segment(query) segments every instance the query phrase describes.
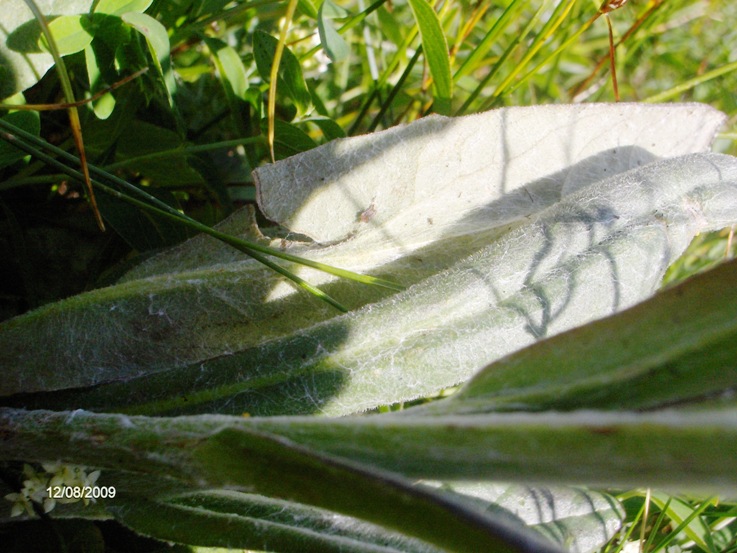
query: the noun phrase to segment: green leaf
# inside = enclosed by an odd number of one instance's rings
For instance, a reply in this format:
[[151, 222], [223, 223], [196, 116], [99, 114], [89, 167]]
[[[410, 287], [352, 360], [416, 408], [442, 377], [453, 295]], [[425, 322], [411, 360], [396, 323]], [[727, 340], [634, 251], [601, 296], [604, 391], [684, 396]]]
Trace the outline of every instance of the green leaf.
[[[53, 36], [60, 54], [63, 56], [73, 54], [83, 50], [93, 41], [93, 34], [90, 32], [91, 26], [89, 18], [85, 15], [70, 15], [66, 16], [61, 16], [52, 20], [49, 24], [49, 29]], [[48, 46], [43, 35], [39, 40], [39, 46], [48, 52]]]
[[376, 12], [381, 32], [384, 37], [395, 45], [399, 47], [404, 41], [407, 29], [401, 23], [392, 11], [389, 11], [384, 3]]
[[[6, 377], [1, 381], [3, 395], [46, 391], [58, 393], [10, 399], [26, 406], [123, 410], [138, 413], [348, 414], [430, 394], [464, 381], [489, 363], [537, 340], [624, 309], [649, 296], [661, 281], [663, 271], [700, 229], [721, 228], [736, 219], [737, 161], [727, 156], [700, 154], [647, 163], [656, 153], [702, 149], [722, 119], [711, 110], [692, 106], [626, 107], [619, 105], [507, 109], [455, 120], [433, 117], [404, 128], [332, 143], [258, 171], [260, 202], [268, 216], [302, 233], [317, 233], [318, 242], [338, 241], [331, 246], [295, 246], [279, 239], [273, 245], [309, 254], [313, 259], [393, 277], [412, 287], [387, 299], [388, 292], [362, 289], [303, 271], [359, 308], [340, 318], [298, 295], [270, 272], [201, 237], [144, 264], [115, 287], [94, 291], [44, 308], [0, 326], [0, 361]], [[234, 234], [253, 232], [251, 220], [234, 218], [229, 223]], [[458, 158], [442, 157], [457, 143], [471, 165], [463, 169]], [[497, 156], [507, 160], [505, 173], [487, 161]], [[30, 340], [49, 344], [31, 352], [22, 346]], [[506, 131], [506, 141], [498, 141], [498, 129]], [[386, 167], [392, 167], [394, 179], [386, 179]], [[70, 342], [81, 344], [73, 352], [65, 345]], [[583, 156], [572, 164], [570, 152]], [[77, 337], [98, 336], [93, 342]]]
[[[203, 16], [211, 16], [214, 14], [219, 14], [224, 11], [230, 0], [196, 0], [191, 3], [193, 5], [186, 8], [188, 10], [192, 10], [190, 17], [197, 19], [203, 18]], [[174, 11], [179, 16], [183, 7], [178, 7], [177, 7], [179, 11]]]
[[[137, 252], [144, 252], [161, 249], [181, 242], [192, 235], [185, 228], [170, 221], [153, 217], [123, 201], [107, 195], [101, 195], [98, 203], [106, 222]], [[175, 197], [165, 189], [151, 188], [147, 192], [170, 205], [178, 207]]]
[[[203, 177], [189, 166], [187, 155], [183, 150], [186, 145], [177, 133], [168, 129], [138, 120], [134, 120], [125, 127], [117, 143], [116, 154], [116, 161], [120, 162], [125, 161], [127, 166], [131, 169], [141, 173], [151, 182], [159, 186], [178, 186], [202, 183]], [[153, 154], [167, 151], [170, 155], [158, 157]], [[169, 225], [168, 221], [165, 226]]]
[[[69, 419], [69, 413], [21, 412], [0, 409], [0, 426], [5, 442], [0, 458], [27, 458], [27, 451], [53, 426], [56, 430], [53, 442], [57, 447], [55, 457], [71, 463], [105, 467], [114, 458], [113, 466], [135, 472], [181, 480], [189, 485], [228, 487], [315, 506], [369, 521], [454, 551], [496, 551], [514, 553], [560, 553], [560, 549], [534, 532], [510, 523], [506, 518], [484, 513], [454, 495], [415, 485], [409, 480], [392, 473], [342, 458], [318, 452], [277, 436], [251, 429], [244, 419], [211, 418], [207, 420], [123, 418], [109, 415], [92, 415], [81, 412]], [[103, 452], [98, 451], [94, 464], [75, 462], [89, 456], [90, 423], [104, 436], [105, 447]], [[77, 444], [67, 443], [68, 428], [75, 428]], [[48, 446], [36, 450], [33, 456], [48, 455]], [[147, 490], [140, 497], [154, 499], [152, 490]], [[145, 457], [139, 457], [141, 451], [147, 451]]]
[[308, 121], [319, 127], [323, 134], [327, 142], [338, 138], [345, 138], [346, 134], [342, 127], [337, 122], [332, 119], [324, 117], [313, 117], [306, 121]]
[[313, 0], [298, 0], [297, 9], [303, 14], [312, 19], [317, 19], [318, 15], [317, 10], [314, 5]]
[[234, 49], [222, 41], [210, 38], [204, 38], [208, 47], [214, 55], [213, 58], [223, 81], [225, 86], [230, 88], [230, 93], [243, 100], [247, 99], [247, 93], [249, 86], [247, 74], [245, 67], [240, 57]]
[[510, 520], [536, 530], [569, 551], [592, 552], [597, 551], [614, 536], [620, 527], [625, 512], [614, 498], [606, 494], [581, 488], [555, 487], [534, 487], [525, 485], [491, 482], [458, 482], [440, 485], [442, 490], [454, 493], [476, 504], [479, 510], [508, 516]]
[[144, 13], [128, 12], [122, 15], [122, 20], [144, 36], [157, 71], [164, 83], [168, 100], [176, 115], [176, 108], [173, 97], [177, 87], [170, 61], [170, 45], [168, 35], [165, 27], [155, 19]]
[[[4, 115], [2, 119], [37, 136], [40, 134], [40, 118], [38, 112], [28, 111], [20, 111]], [[6, 167], [24, 158], [27, 154], [23, 151], [12, 146], [11, 143], [4, 140], [0, 140], [0, 168]]]
[[160, 63], [168, 58], [170, 49], [168, 35], [165, 27], [156, 20], [147, 14], [135, 12], [128, 12], [122, 15], [122, 20], [142, 34], [145, 38], [150, 47], [154, 60]]
[[[305, 132], [295, 125], [277, 119], [275, 122], [275, 146], [278, 159], [282, 159], [317, 147], [317, 143]], [[263, 120], [263, 127], [266, 128], [266, 120]]]
[[121, 16], [124, 14], [132, 12], [142, 13], [146, 11], [154, 0], [100, 0], [95, 9], [95, 13]]
[[391, 474], [338, 458], [319, 454], [274, 436], [261, 435], [234, 429], [223, 429], [194, 450], [193, 458], [226, 484], [255, 486], [259, 493], [272, 496], [286, 497], [372, 521], [455, 551], [555, 552], [559, 550], [525, 529], [516, 528], [501, 517], [496, 518], [477, 511], [450, 494], [439, 494]]
[[435, 101], [434, 108], [436, 112], [443, 114], [450, 114], [453, 83], [450, 68], [449, 51], [444, 33], [437, 15], [427, 0], [409, 0], [415, 20], [419, 28], [424, 52], [433, 80], [434, 97]]
[[702, 401], [732, 387], [737, 381], [737, 364], [731, 344], [737, 339], [737, 294], [731, 293], [729, 284], [737, 277], [737, 262], [733, 261], [658, 294], [653, 298], [619, 314], [567, 332], [520, 351], [485, 368], [449, 401], [427, 407], [429, 412], [470, 412], [504, 410], [644, 409]]
[[665, 509], [668, 517], [675, 525], [680, 526], [690, 518], [690, 522], [687, 522], [682, 530], [689, 539], [694, 541], [697, 545], [705, 551], [714, 550], [706, 543], [713, 531], [701, 516], [693, 517], [694, 509], [677, 498], [670, 497], [662, 492], [655, 491], [650, 494], [650, 500], [662, 510]]
[[[737, 410], [720, 408], [697, 411], [627, 412], [580, 411], [571, 413], [507, 414], [429, 417], [384, 415], [335, 419], [226, 417], [219, 415], [169, 418], [129, 417], [117, 414], [97, 414], [80, 410], [72, 412], [27, 411], [1, 408], [0, 429], [5, 440], [0, 459], [33, 462], [55, 459], [102, 469], [101, 481], [147, 500], [172, 502], [178, 481], [182, 493], [223, 487], [316, 506], [392, 527], [455, 551], [479, 539], [479, 530], [485, 529], [487, 541], [517, 535], [521, 518], [531, 524], [558, 522], [557, 540], [568, 534], [582, 540], [600, 540], [612, 530], [620, 509], [608, 497], [589, 492], [552, 488], [534, 488], [466, 484], [450, 486], [470, 498], [409, 484], [412, 480], [515, 481], [557, 484], [564, 482], [594, 485], [647, 487], [656, 486], [724, 493], [737, 489]], [[555, 530], [546, 524], [537, 530], [551, 535]], [[160, 485], [142, 486], [141, 481], [156, 482]], [[556, 507], [554, 515], [544, 510]]]
[[[0, 66], [0, 98], [8, 97], [35, 84], [48, 70], [54, 63], [51, 55], [39, 49], [38, 44], [41, 33], [40, 27], [33, 17], [24, 0], [3, 0], [2, 25], [0, 25], [0, 58], [3, 62]], [[87, 13], [94, 0], [69, 0], [61, 3], [54, 0], [35, 0], [43, 14], [60, 16]]]
[[[99, 68], [99, 64], [95, 50], [90, 46], [85, 47], [85, 61], [87, 69], [88, 77], [90, 84], [90, 92], [95, 92], [103, 87], [102, 76]], [[93, 102], [93, 110], [98, 119], [105, 120], [111, 115], [116, 103], [115, 98], [111, 93], [107, 93], [100, 98]]]
[[119, 521], [139, 533], [165, 541], [203, 546], [274, 551], [299, 551], [373, 553], [384, 552], [429, 553], [437, 551], [427, 544], [352, 518], [292, 502], [228, 490], [211, 490], [182, 495], [166, 501], [154, 501], [150, 499], [129, 500], [122, 504], [117, 503], [108, 508]]
[[350, 49], [346, 41], [337, 31], [333, 25], [331, 19], [345, 16], [331, 0], [324, 0], [319, 9], [317, 22], [319, 35], [322, 46], [328, 56], [333, 62], [337, 62], [347, 58], [350, 53]]
[[[304, 114], [310, 110], [312, 105], [311, 95], [305, 82], [299, 61], [289, 48], [285, 47], [279, 68], [278, 92], [284, 95], [294, 102], [300, 113]], [[257, 68], [264, 82], [269, 82], [271, 70], [278, 40], [264, 31], [256, 30], [253, 36], [253, 50]]]
[[[574, 482], [583, 485], [649, 487], [665, 487], [723, 493], [737, 489], [737, 409], [717, 406], [712, 409], [636, 413], [593, 411], [425, 416], [414, 408], [405, 415], [354, 416], [335, 419], [308, 417], [279, 417], [251, 418], [208, 415], [189, 417], [150, 417], [92, 413], [87, 411], [58, 412], [0, 408], [0, 426], [5, 440], [0, 459], [35, 462], [61, 458], [64, 462], [102, 468], [107, 479], [108, 468], [135, 472], [153, 482], [158, 477], [164, 489], [160, 492], [151, 486], [150, 498], [171, 497], [178, 484], [183, 491], [224, 486], [226, 480], [254, 493], [272, 493], [279, 485], [297, 486], [300, 472], [290, 473], [291, 482], [272, 482], [280, 477], [272, 474], [263, 488], [258, 486], [259, 477], [269, 475], [269, 451], [298, 460], [302, 452], [308, 453], [307, 465], [317, 467], [321, 456], [350, 460], [352, 464], [402, 475], [407, 478], [439, 481], [522, 481], [548, 485]], [[250, 445], [255, 455], [238, 457], [237, 451]], [[227, 428], [235, 443], [219, 434]], [[249, 476], [248, 467], [257, 467], [263, 466]], [[138, 483], [126, 490], [146, 488]]]

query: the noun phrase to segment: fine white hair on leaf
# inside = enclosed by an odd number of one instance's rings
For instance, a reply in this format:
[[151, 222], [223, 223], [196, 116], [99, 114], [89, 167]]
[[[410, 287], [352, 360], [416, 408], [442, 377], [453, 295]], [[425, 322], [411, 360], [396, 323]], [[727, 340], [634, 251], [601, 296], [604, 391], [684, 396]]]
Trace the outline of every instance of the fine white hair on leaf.
[[[273, 414], [319, 410], [326, 414], [343, 414], [416, 397], [462, 381], [483, 365], [531, 341], [611, 313], [646, 298], [656, 288], [667, 265], [682, 251], [696, 232], [729, 225], [737, 220], [735, 158], [713, 154], [696, 154], [659, 160], [662, 156], [706, 149], [723, 116], [711, 108], [692, 104], [676, 106], [565, 106], [504, 110], [451, 122], [436, 118], [420, 124], [357, 140], [359, 150], [379, 152], [379, 159], [355, 160], [348, 140], [306, 155], [327, 164], [353, 159], [357, 177], [372, 163], [381, 167], [374, 180], [362, 184], [372, 191], [361, 209], [346, 210], [352, 225], [372, 201], [377, 202], [375, 215], [352, 236], [330, 246], [300, 245], [295, 251], [322, 262], [392, 278], [410, 287], [397, 295], [326, 277], [312, 270], [294, 270], [357, 308], [341, 317], [307, 294], [279, 292], [280, 277], [201, 236], [155, 258], [114, 287], [96, 290], [42, 309], [3, 325], [0, 334], [0, 364], [7, 374], [0, 384], [0, 395], [79, 388], [57, 404], [100, 408], [127, 402], [140, 403], [144, 412], [223, 410]], [[424, 177], [403, 183], [395, 205], [378, 205], [392, 194], [380, 187], [401, 182], [387, 172], [409, 167], [421, 167]], [[484, 134], [506, 142], [496, 158], [471, 153], [483, 140]], [[250, 214], [243, 219], [233, 218], [225, 226], [237, 235], [257, 237]], [[444, 180], [428, 173], [431, 159], [446, 161], [458, 178]], [[402, 166], [389, 165], [382, 144], [407, 152]], [[340, 178], [332, 184], [342, 194], [350, 171], [335, 169]], [[310, 193], [299, 213], [310, 212], [317, 197]], [[260, 171], [259, 182], [265, 199], [268, 171]], [[47, 344], [46, 348], [26, 348], [28, 341]], [[300, 157], [303, 174], [312, 166]], [[446, 134], [451, 137], [445, 146], [436, 142]], [[421, 140], [433, 136], [425, 151]], [[454, 135], [464, 132], [460, 147]]]
[[262, 414], [316, 413], [327, 415], [341, 415], [430, 394], [463, 381], [486, 364], [536, 340], [626, 308], [650, 295], [657, 287], [667, 266], [682, 252], [696, 232], [722, 226], [737, 217], [713, 201], [715, 194], [723, 203], [737, 205], [737, 159], [710, 153], [659, 161], [597, 183], [569, 195], [455, 264], [380, 302], [256, 346], [120, 384], [101, 385], [74, 398], [91, 408], [105, 408], [127, 396], [136, 398], [140, 412], [160, 413], [219, 412]]

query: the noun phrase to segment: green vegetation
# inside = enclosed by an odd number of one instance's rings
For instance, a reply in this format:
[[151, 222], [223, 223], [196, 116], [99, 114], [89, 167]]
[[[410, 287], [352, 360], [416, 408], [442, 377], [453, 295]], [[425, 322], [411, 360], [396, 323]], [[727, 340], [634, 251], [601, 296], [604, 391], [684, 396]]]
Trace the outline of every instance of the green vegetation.
[[[596, 1], [510, 0], [499, 3], [400, 1], [73, 0], [52, 15], [46, 1], [6, 0], [0, 15], [0, 217], [0, 249], [5, 284], [0, 292], [0, 359], [5, 381], [0, 404], [0, 493], [3, 541], [22, 551], [32, 537], [51, 551], [158, 550], [163, 542], [134, 537], [110, 518], [142, 535], [197, 546], [282, 550], [411, 551], [461, 550], [540, 551], [552, 544], [601, 551], [737, 551], [735, 376], [735, 263], [708, 271], [737, 252], [731, 228], [699, 235], [664, 277], [669, 291], [612, 318], [563, 333], [486, 367], [451, 398], [428, 397], [469, 378], [462, 370], [426, 371], [426, 389], [399, 380], [371, 395], [343, 381], [352, 357], [381, 368], [379, 350], [400, 334], [356, 341], [372, 318], [357, 308], [403, 290], [411, 281], [400, 271], [346, 271], [336, 256], [321, 257], [307, 246], [295, 255], [254, 231], [254, 221], [271, 237], [294, 238], [259, 214], [211, 228], [257, 197], [251, 170], [331, 141], [408, 123], [430, 114], [465, 115], [500, 107], [615, 101], [606, 16], [613, 30], [618, 96], [625, 102], [703, 102], [728, 115], [713, 150], [737, 155], [737, 4], [727, 0], [633, 1], [602, 16]], [[151, 299], [177, 279], [192, 286], [172, 294], [162, 320], [199, 298], [223, 313], [172, 337], [132, 316], [116, 337], [107, 317], [114, 307], [157, 310]], [[88, 474], [119, 491], [115, 501], [44, 503], [43, 488], [61, 473], [68, 482], [87, 482]], [[99, 342], [109, 356], [135, 359], [131, 375], [110, 377], [92, 363], [67, 366], [55, 348], [81, 358]], [[271, 307], [265, 299], [274, 271], [326, 302], [299, 299]], [[308, 386], [325, 391], [331, 415], [374, 409], [376, 416], [329, 419], [310, 416], [271, 419], [254, 415], [314, 415], [319, 399]], [[516, 519], [514, 503], [542, 506], [538, 493], [574, 515]], [[246, 401], [237, 398], [243, 366], [260, 374]], [[162, 332], [161, 350], [142, 351], [138, 332]], [[392, 327], [391, 316], [383, 301], [369, 328]], [[251, 293], [235, 315], [215, 302], [232, 303], [242, 287]], [[166, 251], [202, 231], [228, 246], [194, 242]], [[488, 482], [504, 477], [549, 485], [546, 489]], [[194, 282], [196, 272], [220, 292], [207, 295]], [[256, 261], [242, 274], [231, 267], [249, 255]], [[638, 488], [647, 482], [688, 496]], [[612, 362], [589, 371], [601, 351]], [[200, 339], [211, 351], [188, 357]], [[281, 372], [258, 372], [276, 358]], [[190, 378], [200, 388], [183, 401]], [[574, 481], [602, 492], [564, 487]], [[397, 354], [408, 366], [425, 361]], [[252, 338], [228, 350], [247, 331]], [[335, 309], [353, 312], [335, 320]], [[29, 350], [43, 360], [34, 367]]]

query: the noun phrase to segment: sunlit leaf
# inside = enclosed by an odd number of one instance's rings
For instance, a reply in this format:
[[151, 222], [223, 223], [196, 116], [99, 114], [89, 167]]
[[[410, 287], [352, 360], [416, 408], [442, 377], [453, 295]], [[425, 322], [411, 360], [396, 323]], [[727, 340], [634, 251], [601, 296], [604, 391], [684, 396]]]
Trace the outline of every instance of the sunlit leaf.
[[170, 65], [170, 47], [168, 35], [165, 27], [155, 19], [147, 14], [135, 12], [128, 12], [122, 15], [122, 20], [144, 36], [154, 64], [166, 87], [166, 94], [168, 98], [170, 106], [175, 107], [173, 96], [176, 90], [176, 83], [173, 72]]
[[[737, 217], [735, 160], [727, 156], [700, 154], [653, 161], [658, 156], [705, 149], [722, 118], [717, 112], [704, 107], [620, 105], [508, 109], [456, 120], [434, 117], [405, 128], [329, 144], [258, 171], [260, 202], [268, 215], [322, 241], [339, 241], [330, 247], [298, 246], [296, 250], [315, 259], [377, 275], [388, 275], [411, 287], [400, 293], [368, 291], [306, 271], [301, 274], [350, 300], [356, 311], [340, 318], [315, 307], [265, 269], [200, 239], [150, 261], [132, 273], [118, 286], [85, 294], [7, 323], [0, 336], [5, 393], [61, 390], [56, 394], [22, 399], [35, 407], [112, 409], [141, 413], [249, 412], [253, 414], [346, 414], [431, 394], [464, 381], [488, 363], [540, 339], [626, 308], [654, 293], [667, 267], [699, 231], [728, 225]], [[69, 350], [43, 337], [50, 334], [88, 335], [92, 328], [107, 339]], [[23, 335], [50, 342], [43, 350], [28, 352], [19, 350]], [[248, 220], [230, 222], [236, 233], [253, 231]], [[65, 314], [61, 328], [54, 312], [57, 308]], [[274, 246], [290, 248], [289, 242], [276, 239]], [[506, 159], [503, 172], [492, 160]]]
[[[90, 45], [85, 48], [85, 60], [89, 81], [91, 85], [91, 92], [100, 89], [101, 79], [102, 77], [95, 51]], [[107, 119], [111, 114], [114, 109], [116, 101], [112, 93], [107, 93], [97, 100], [93, 102], [93, 109], [96, 116], [102, 120]]]
[[[67, 16], [61, 16], [52, 20], [49, 24], [49, 28], [53, 36], [60, 54], [63, 56], [73, 54], [83, 50], [93, 41], [93, 35], [90, 31], [91, 25], [87, 16], [81, 15], [71, 15]], [[43, 49], [48, 50], [48, 46], [43, 36], [40, 40], [40, 45]]]
[[95, 13], [114, 15], [122, 16], [124, 14], [131, 12], [144, 13], [152, 3], [154, 0], [100, 0], [95, 9]]
[[249, 86], [247, 73], [242, 61], [236, 51], [225, 43], [219, 40], [208, 38], [204, 40], [214, 55], [214, 59], [223, 80], [230, 88], [235, 96], [242, 99], [246, 99], [246, 94]]
[[433, 80], [433, 84], [435, 104], [434, 108], [436, 112], [443, 114], [449, 114], [453, 87], [453, 82], [450, 70], [450, 65], [447, 42], [439, 20], [437, 14], [427, 0], [408, 0], [420, 31], [423, 49]]
[[328, 57], [334, 62], [341, 61], [347, 57], [350, 53], [350, 49], [346, 41], [336, 30], [332, 22], [332, 18], [344, 16], [344, 14], [340, 13], [336, 5], [330, 0], [324, 0], [319, 9], [318, 14], [318, 29], [321, 43]]
[[[649, 409], [709, 401], [737, 384], [737, 365], [732, 344], [737, 338], [737, 294], [733, 293], [729, 284], [737, 277], [737, 263], [731, 262], [658, 294], [649, 300], [619, 314], [555, 336], [549, 340], [521, 350], [490, 365], [481, 371], [449, 400], [425, 407], [426, 414], [487, 412], [498, 411], [600, 409]], [[710, 199], [712, 209], [720, 210], [718, 193]], [[729, 202], [729, 194], [720, 198]]]
[[169, 57], [169, 40], [166, 30], [163, 25], [147, 14], [135, 12], [128, 12], [122, 15], [122, 20], [141, 33], [146, 39], [151, 48], [154, 59], [160, 62]]

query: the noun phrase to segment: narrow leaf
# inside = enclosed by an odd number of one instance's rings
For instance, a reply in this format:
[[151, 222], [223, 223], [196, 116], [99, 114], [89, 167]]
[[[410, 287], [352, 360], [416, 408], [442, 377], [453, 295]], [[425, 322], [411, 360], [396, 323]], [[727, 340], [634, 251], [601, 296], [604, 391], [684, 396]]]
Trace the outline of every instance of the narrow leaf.
[[[170, 418], [98, 414], [80, 410], [72, 412], [28, 411], [0, 407], [0, 429], [4, 438], [0, 459], [33, 462], [56, 460], [93, 467], [126, 470], [185, 482], [187, 490], [231, 485], [243, 490], [325, 507], [327, 501], [336, 501], [327, 508], [362, 518], [361, 509], [372, 510], [373, 499], [356, 506], [356, 498], [364, 497], [353, 484], [364, 482], [369, 493], [411, 494], [396, 475], [411, 479], [451, 481], [486, 480], [598, 486], [656, 487], [728, 494], [737, 490], [737, 409], [718, 407], [711, 409], [636, 413], [592, 411], [401, 417], [390, 415], [328, 419], [309, 417], [246, 418], [209, 415]], [[339, 492], [329, 500], [328, 486], [344, 476]], [[416, 493], [421, 502], [430, 498], [424, 487]], [[311, 492], [319, 502], [307, 497]]]
[[336, 16], [337, 8], [331, 0], [324, 0], [319, 9], [318, 14], [318, 30], [321, 43], [325, 52], [333, 62], [343, 61], [350, 53], [350, 49], [344, 38], [338, 32], [335, 28], [331, 20]]
[[423, 49], [433, 80], [435, 104], [435, 111], [442, 114], [450, 114], [453, 81], [451, 74], [448, 47], [438, 16], [427, 0], [408, 0], [420, 31]]
[[[324, 508], [399, 530], [409, 535], [450, 550], [474, 552], [486, 550], [514, 553], [560, 553], [560, 549], [530, 530], [523, 529], [503, 518], [480, 512], [452, 495], [440, 493], [393, 474], [344, 459], [315, 452], [283, 438], [249, 429], [234, 419], [229, 427], [222, 427], [227, 420], [217, 416], [201, 426], [194, 420], [123, 418], [113, 415], [98, 415], [42, 412], [23, 412], [0, 409], [0, 429], [4, 437], [4, 447], [0, 454], [0, 459], [35, 458], [49, 454], [52, 440], [57, 447], [52, 455], [67, 462], [89, 456], [89, 424], [97, 427], [97, 437], [105, 442], [104, 452], [98, 449], [94, 463], [74, 463], [103, 468], [110, 465], [148, 474], [160, 474], [190, 482], [229, 487]], [[30, 449], [53, 428], [53, 439], [29, 456]], [[75, 444], [66, 443], [69, 428], [76, 428]], [[163, 421], [175, 423], [166, 430], [159, 424]], [[121, 435], [121, 424], [129, 426]], [[147, 455], [140, 457], [140, 451], [148, 451]]]
[[228, 490], [214, 490], [191, 493], [166, 500], [138, 499], [112, 505], [108, 508], [118, 520], [138, 533], [171, 542], [202, 546], [275, 551], [374, 553], [440, 553], [430, 545], [346, 516], [296, 503]]

